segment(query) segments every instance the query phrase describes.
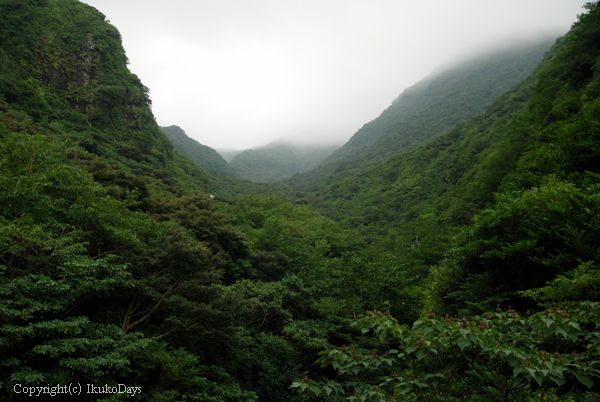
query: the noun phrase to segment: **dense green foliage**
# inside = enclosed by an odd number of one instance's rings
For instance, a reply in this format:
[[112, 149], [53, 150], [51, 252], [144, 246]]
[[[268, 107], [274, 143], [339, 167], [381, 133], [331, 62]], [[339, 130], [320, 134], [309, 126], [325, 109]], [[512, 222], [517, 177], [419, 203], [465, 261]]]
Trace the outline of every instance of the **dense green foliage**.
[[167, 127], [160, 127], [160, 129], [171, 141], [175, 149], [193, 161], [195, 164], [206, 172], [213, 172], [230, 177], [239, 178], [240, 176], [215, 150], [207, 146], [201, 144], [186, 135], [186, 134], [179, 126], [171, 126]]
[[447, 133], [431, 143], [407, 153], [396, 155], [380, 166], [371, 168], [325, 187], [309, 199], [310, 203], [335, 219], [344, 222], [346, 226], [356, 228], [372, 242], [380, 245], [382, 251], [401, 257], [407, 266], [420, 267], [425, 272], [443, 257], [450, 242], [462, 226], [470, 224], [474, 214], [493, 200], [493, 194], [497, 191], [504, 177], [515, 170], [531, 125], [519, 115], [534, 90], [539, 73], [550, 61], [563, 43], [558, 42], [531, 75], [509, 91], [499, 96], [485, 112], [467, 122], [460, 123]]
[[332, 146], [325, 146], [321, 147], [313, 146], [297, 146], [290, 144], [276, 142], [258, 149], [248, 150], [239, 153], [230, 161], [230, 165], [239, 173], [241, 177], [254, 182], [276, 182], [290, 177], [295, 174], [304, 172], [316, 166], [331, 154], [338, 147]]
[[[0, 0], [0, 309], [0, 400], [28, 400], [13, 388], [74, 383], [130, 387], [129, 398], [156, 402], [183, 400], [224, 402], [348, 400], [462, 400], [485, 401], [595, 400], [598, 392], [598, 292], [600, 288], [599, 126], [600, 104], [600, 6], [591, 3], [567, 37], [560, 39], [528, 78], [500, 96], [483, 113], [451, 128], [456, 109], [438, 110], [422, 125], [439, 135], [414, 139], [432, 142], [408, 152], [395, 142], [406, 140], [392, 129], [380, 133], [391, 152], [405, 152], [361, 172], [342, 169], [336, 183], [315, 183], [320, 192], [309, 194], [282, 186], [208, 174], [175, 150], [154, 121], [147, 89], [128, 70], [118, 33], [97, 10], [73, 0]], [[402, 95], [395, 103], [407, 108], [424, 107], [419, 100], [443, 74]], [[122, 393], [84, 394], [78, 400], [119, 400], [128, 396]], [[465, 94], [473, 89], [455, 69], [453, 92]], [[411, 115], [395, 128], [423, 120]], [[508, 84], [490, 74], [494, 89]], [[474, 63], [467, 72], [481, 71], [483, 64]], [[526, 74], [515, 58], [515, 74]], [[350, 320], [354, 313], [374, 311]], [[553, 304], [541, 312], [540, 302]]]
[[[5, 1], [0, 4], [2, 23], [0, 30], [2, 58], [0, 95], [10, 105], [10, 109], [25, 113], [36, 122], [44, 122], [57, 132], [64, 132], [91, 153], [109, 157], [130, 168], [132, 172], [154, 177], [168, 184], [175, 180], [172, 161], [174, 157], [172, 145], [159, 131], [150, 111], [151, 103], [147, 88], [143, 86], [137, 77], [128, 71], [118, 31], [104, 20], [104, 16], [93, 9], [82, 4], [47, 2]], [[199, 174], [194, 184], [200, 186], [206, 183], [204, 175]]]
[[342, 377], [338, 382], [316, 382], [306, 377], [301, 381], [295, 382], [291, 387], [325, 396], [330, 400], [369, 401], [515, 401], [596, 401], [599, 395], [588, 391], [600, 375], [600, 346], [598, 342], [600, 318], [598, 302], [587, 302], [565, 308], [552, 307], [527, 317], [521, 317], [512, 308], [505, 312], [498, 308], [494, 313], [466, 318], [449, 317], [439, 318], [432, 313], [427, 318], [415, 322], [412, 328], [400, 324], [387, 313], [370, 312], [357, 318], [353, 324], [364, 333], [372, 333], [378, 347], [374, 350], [347, 348], [325, 351], [319, 360], [323, 366], [333, 366]]
[[[589, 5], [591, 12], [584, 14], [574, 28], [567, 42], [545, 70], [541, 72], [536, 88], [527, 106], [514, 120], [529, 129], [521, 136], [523, 150], [514, 171], [505, 177], [492, 205], [475, 218], [473, 228], [458, 239], [456, 246], [434, 272], [433, 288], [437, 295], [432, 299], [444, 306], [478, 312], [490, 308], [497, 301], [509, 301], [513, 306], [526, 307], [518, 299], [518, 291], [539, 287], [559, 274], [565, 275], [597, 269], [600, 258], [598, 222], [599, 202], [597, 195], [600, 178], [598, 144], [600, 129], [597, 119], [600, 108], [600, 77], [595, 67], [600, 55], [600, 42], [596, 41], [600, 25], [600, 10], [594, 5]], [[460, 289], [448, 289], [446, 284], [448, 276], [461, 282]], [[489, 281], [493, 281], [496, 290], [489, 292]], [[587, 297], [597, 298], [592, 292]]]
[[[433, 286], [438, 296], [444, 295], [442, 300], [435, 297], [440, 309], [479, 312], [489, 309], [499, 303], [509, 303], [524, 311], [536, 304], [522, 300], [518, 291], [540, 287], [560, 274], [564, 275], [578, 269], [597, 269], [599, 261], [600, 234], [599, 230], [600, 204], [598, 197], [598, 184], [578, 188], [574, 184], [551, 177], [545, 183], [522, 192], [501, 193], [497, 196], [495, 205], [476, 215], [473, 228], [460, 236], [457, 247], [453, 248], [445, 259], [433, 270]], [[591, 289], [582, 293], [576, 299], [598, 299]], [[449, 277], [460, 282], [460, 289], [448, 283]]]
[[549, 48], [554, 38], [547, 38], [540, 41], [514, 46], [477, 56], [457, 64], [435, 72], [421, 81], [406, 89], [380, 116], [359, 129], [347, 143], [336, 151], [317, 168], [292, 178], [286, 182], [296, 187], [320, 191], [326, 185], [330, 185], [371, 167], [380, 165], [392, 156], [404, 153], [421, 145], [431, 142], [460, 122], [464, 122], [485, 111], [495, 98], [525, 78], [538, 63]]
[[[142, 212], [128, 210], [137, 203], [134, 192], [122, 202], [106, 195], [106, 190], [94, 183], [90, 175], [82, 173], [68, 161], [64, 144], [47, 141], [42, 135], [10, 134], [3, 139], [2, 155], [1, 232], [1, 290], [3, 297], [0, 333], [3, 359], [1, 375], [3, 399], [20, 398], [12, 391], [15, 384], [29, 385], [66, 384], [73, 382], [114, 385], [125, 380], [146, 390], [157, 389], [158, 376], [167, 374], [161, 356], [172, 359], [168, 344], [158, 343], [161, 337], [176, 329], [187, 332], [199, 331], [198, 324], [206, 321], [205, 302], [212, 295], [206, 288], [219, 278], [218, 261], [211, 257], [210, 242], [197, 242], [189, 231], [174, 222], [159, 222]], [[237, 232], [232, 232], [239, 242], [243, 241]], [[183, 377], [176, 381], [188, 381]]]
[[273, 198], [242, 197], [223, 208], [247, 234], [247, 238], [232, 227], [228, 217], [216, 210], [210, 197], [188, 194], [176, 199], [150, 199], [151, 214], [134, 210], [139, 204], [134, 190], [123, 200], [116, 199], [68, 160], [68, 154], [85, 152], [69, 143], [50, 142], [44, 136], [12, 133], [3, 137], [0, 204], [2, 213], [0, 222], [2, 317], [0, 340], [3, 357], [0, 373], [4, 398], [20, 398], [12, 391], [15, 384], [44, 385], [48, 383], [117, 384], [140, 387], [142, 400], [171, 400], [185, 395], [190, 400], [234, 401], [239, 400], [283, 401], [292, 399], [286, 387], [304, 370], [309, 370], [316, 353], [331, 343], [351, 342], [355, 334], [341, 321], [353, 311], [368, 308], [399, 305], [412, 296], [400, 284], [407, 280], [399, 276], [390, 287], [395, 293], [378, 293], [377, 283], [387, 276], [384, 271], [369, 277], [345, 264], [348, 254], [358, 251], [362, 240], [309, 208]]
[[[431, 144], [397, 157], [387, 164], [330, 187], [330, 191], [349, 191], [352, 185], [359, 188], [350, 196], [321, 204], [332, 211], [347, 210], [365, 213], [360, 219], [373, 218], [362, 233], [395, 235], [401, 240], [416, 238], [405, 258], [407, 266], [431, 265], [426, 300], [427, 318], [414, 323], [413, 329], [396, 325], [388, 314], [371, 313], [357, 321], [364, 332], [375, 331], [382, 343], [378, 349], [354, 351], [332, 349], [321, 361], [337, 370], [336, 383], [315, 381], [306, 377], [293, 386], [331, 394], [332, 400], [464, 400], [469, 393], [468, 400], [597, 400], [598, 392], [597, 310], [600, 256], [598, 222], [600, 215], [598, 154], [600, 75], [597, 69], [600, 58], [600, 5], [591, 2], [568, 36], [560, 40], [531, 77], [500, 98], [483, 115], [457, 127]], [[550, 302], [559, 305], [538, 313], [538, 302]], [[484, 313], [500, 306], [510, 305], [508, 313]], [[461, 315], [464, 318], [435, 319], [436, 313]], [[373, 209], [365, 206], [377, 195], [381, 201]], [[402, 223], [396, 230], [391, 221]], [[377, 356], [387, 351], [388, 359]], [[356, 217], [347, 223], [357, 225]]]
[[[153, 401], [181, 400], [212, 401], [300, 401], [313, 399], [289, 393], [288, 386], [303, 370], [318, 370], [311, 365], [318, 353], [328, 345], [349, 342], [357, 335], [341, 320], [356, 309], [401, 305], [412, 292], [399, 286], [392, 296], [378, 291], [377, 283], [391, 263], [364, 254], [361, 238], [305, 206], [291, 204], [281, 199], [249, 197], [231, 200], [226, 197], [235, 194], [285, 195], [293, 199], [302, 195], [286, 187], [257, 184], [216, 175], [208, 175], [176, 151], [154, 121], [146, 88], [128, 71], [118, 32], [95, 9], [72, 0], [43, 1], [1, 1], [0, 50], [3, 59], [0, 92], [0, 291], [0, 391], [3, 401], [29, 398], [13, 387], [83, 384], [82, 400], [117, 400], [125, 394], [86, 394], [87, 385], [140, 387], [133, 399]], [[346, 270], [346, 261], [367, 261], [380, 276], [365, 277], [358, 262]], [[371, 290], [362, 297], [354, 292], [360, 285]]]

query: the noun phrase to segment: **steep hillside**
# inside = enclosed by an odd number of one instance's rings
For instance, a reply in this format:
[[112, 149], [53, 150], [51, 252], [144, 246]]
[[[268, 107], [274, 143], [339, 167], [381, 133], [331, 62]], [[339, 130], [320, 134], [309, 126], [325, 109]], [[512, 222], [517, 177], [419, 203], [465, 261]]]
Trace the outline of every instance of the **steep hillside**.
[[343, 146], [337, 150], [319, 166], [315, 169], [287, 180], [287, 184], [300, 188], [315, 190], [371, 167], [378, 165], [393, 155], [400, 154], [432, 141], [452, 128], [457, 123], [467, 121], [474, 116], [484, 112], [498, 96], [526, 77], [542, 58], [555, 38], [549, 38], [526, 44], [518, 44], [487, 54], [479, 55], [454, 66], [434, 73], [406, 90], [376, 119], [366, 124]]
[[600, 125], [600, 1], [584, 5], [587, 10], [566, 37], [560, 39], [538, 68], [523, 82], [497, 99], [485, 113], [458, 126], [432, 143], [392, 158], [390, 162], [328, 187], [329, 213], [353, 217], [346, 222], [360, 227], [376, 241], [381, 235], [380, 253], [392, 253], [408, 267], [421, 261], [427, 280], [423, 281], [426, 303], [421, 319], [411, 326], [399, 325], [388, 312], [374, 311], [356, 316], [353, 325], [377, 343], [367, 352], [346, 347], [329, 349], [318, 362], [334, 371], [325, 379], [298, 379], [292, 386], [308, 394], [326, 392], [349, 395], [377, 395], [378, 400], [392, 399], [399, 395], [405, 401], [592, 401], [600, 397], [599, 377], [600, 355], [596, 340], [600, 337]]
[[325, 187], [318, 196], [311, 198], [312, 204], [349, 226], [358, 228], [376, 239], [385, 238], [394, 251], [412, 259], [411, 264], [422, 264], [424, 271], [442, 257], [448, 244], [458, 227], [470, 224], [473, 214], [493, 199], [493, 194], [504, 176], [515, 169], [516, 161], [523, 150], [523, 141], [507, 142], [506, 137], [508, 129], [517, 130], [519, 123], [511, 121], [522, 109], [533, 92], [539, 71], [535, 71], [525, 80], [498, 98], [486, 112], [468, 122], [460, 123], [448, 133], [429, 144], [392, 158], [381, 165], [369, 169]]
[[241, 177], [256, 182], [275, 182], [290, 177], [295, 174], [307, 171], [320, 163], [332, 153], [338, 147], [334, 146], [325, 147], [309, 146], [299, 146], [280, 142], [276, 142], [257, 149], [243, 151], [231, 159], [230, 165], [239, 173]]
[[167, 127], [160, 127], [160, 129], [171, 141], [175, 149], [187, 157], [206, 172], [214, 172], [224, 176], [239, 178], [240, 176], [215, 150], [207, 146], [201, 144], [186, 135], [186, 133], [179, 127], [174, 125]]
[[[159, 129], [152, 115], [148, 90], [135, 75], [129, 72], [119, 33], [114, 27], [105, 21], [105, 17], [93, 8], [72, 2], [28, 2], [8, 1], [2, 3], [2, 21], [0, 41], [0, 99], [10, 107], [3, 109], [3, 120], [10, 128], [30, 131], [26, 126], [39, 123], [51, 135], [61, 139], [70, 139], [89, 152], [92, 161], [100, 157], [111, 161], [111, 165], [100, 168], [96, 162], [91, 162], [90, 169], [99, 181], [104, 181], [107, 186], [126, 188], [157, 186], [166, 191], [173, 185], [192, 186], [200, 190], [207, 190], [209, 181], [207, 175], [175, 151], [171, 143]], [[134, 183], [126, 183], [134, 174], [145, 178]]]
[[[392, 296], [375, 291], [359, 292], [361, 285], [382, 280], [379, 272], [363, 277], [356, 262], [351, 278], [343, 260], [362, 251], [361, 237], [309, 208], [272, 197], [261, 198], [247, 194], [295, 196], [287, 187], [262, 184], [206, 173], [176, 150], [158, 127], [151, 111], [147, 88], [129, 71], [118, 31], [98, 11], [75, 0], [13, 0], [0, 2], [0, 356], [0, 401], [25, 401], [24, 387], [82, 384], [77, 400], [117, 400], [129, 395], [143, 401], [293, 402], [307, 399], [288, 390], [292, 380], [306, 371], [317, 374], [320, 369], [309, 364], [328, 343], [352, 342], [356, 335], [342, 320], [354, 310], [379, 307], [385, 302], [399, 305], [406, 297], [400, 272], [392, 279]], [[107, 394], [90, 394], [85, 384], [104, 386]], [[129, 387], [126, 393], [110, 391], [121, 383]], [[244, 192], [246, 198], [227, 198]], [[416, 308], [405, 317], [416, 318]], [[41, 400], [55, 399], [50, 395], [41, 395]]]
[[[436, 279], [437, 293], [432, 299], [446, 310], [481, 311], [492, 307], [499, 301], [507, 301], [512, 305], [530, 309], [534, 304], [523, 301], [516, 291], [542, 285], [560, 272], [573, 271], [577, 266], [576, 261], [597, 261], [596, 230], [587, 226], [598, 218], [589, 216], [585, 222], [576, 220], [598, 209], [594, 194], [600, 169], [596, 160], [598, 129], [597, 125], [598, 75], [595, 67], [600, 51], [596, 39], [599, 16], [598, 8], [592, 6], [593, 13], [569, 35], [559, 40], [529, 77], [496, 99], [484, 113], [458, 125], [435, 141], [406, 153], [392, 157], [387, 162], [325, 187], [308, 201], [329, 216], [359, 230], [384, 252], [395, 254], [413, 268], [421, 267], [423, 275], [427, 275], [431, 266], [439, 263], [450, 252], [452, 257], [438, 269], [446, 273]], [[556, 203], [556, 211], [543, 202], [545, 197]], [[454, 238], [463, 232], [464, 244], [458, 245]], [[564, 254], [564, 260], [551, 262], [551, 256]], [[476, 300], [482, 304], [470, 310]]]

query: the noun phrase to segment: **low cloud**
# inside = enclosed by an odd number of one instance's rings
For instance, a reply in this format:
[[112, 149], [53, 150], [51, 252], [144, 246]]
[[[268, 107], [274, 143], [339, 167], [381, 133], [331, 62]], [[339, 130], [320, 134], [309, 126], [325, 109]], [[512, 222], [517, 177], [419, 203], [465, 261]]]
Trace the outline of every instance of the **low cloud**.
[[154, 113], [160, 125], [178, 125], [201, 143], [214, 147], [244, 149], [284, 138], [303, 143], [343, 143], [364, 124], [377, 117], [403, 90], [426, 76], [440, 66], [447, 66], [488, 48], [530, 39], [550, 31], [557, 36], [566, 34], [585, 1], [545, 0], [490, 2], [467, 0], [450, 2], [439, 0], [425, 2], [385, 0], [369, 2], [355, 0], [301, 1], [181, 0], [172, 2], [140, 0], [86, 0], [101, 12], [120, 30], [132, 70], [150, 88]]

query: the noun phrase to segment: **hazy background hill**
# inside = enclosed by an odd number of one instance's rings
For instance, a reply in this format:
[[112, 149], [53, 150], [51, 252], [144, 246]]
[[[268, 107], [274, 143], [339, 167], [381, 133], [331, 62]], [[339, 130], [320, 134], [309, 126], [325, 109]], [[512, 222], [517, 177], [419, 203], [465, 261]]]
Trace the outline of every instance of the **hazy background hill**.
[[176, 150], [177, 150], [186, 156], [202, 169], [206, 172], [214, 172], [224, 176], [239, 178], [240, 176], [221, 156], [218, 152], [211, 148], [201, 144], [188, 136], [183, 129], [175, 125], [167, 127], [160, 127], [160, 129], [172, 142]]
[[227, 163], [230, 163], [233, 158], [240, 153], [244, 151], [245, 150], [238, 150], [230, 148], [215, 148], [215, 149]]
[[230, 164], [239, 174], [243, 178], [255, 182], [275, 182], [290, 177], [295, 174], [304, 172], [316, 166], [331, 154], [338, 146], [304, 146], [278, 141], [269, 144], [258, 149], [246, 150], [237, 154], [231, 159]]
[[421, 81], [403, 91], [381, 115], [358, 130], [348, 142], [334, 152], [318, 167], [308, 172], [295, 176], [285, 182], [289, 185], [306, 189], [316, 189], [381, 163], [392, 155], [406, 152], [420, 145], [428, 143], [446, 132], [459, 122], [468, 120], [484, 111], [496, 97], [526, 77], [542, 58], [544, 54], [550, 47], [556, 37], [545, 37], [535, 41], [506, 47], [478, 55], [449, 67], [441, 68]]

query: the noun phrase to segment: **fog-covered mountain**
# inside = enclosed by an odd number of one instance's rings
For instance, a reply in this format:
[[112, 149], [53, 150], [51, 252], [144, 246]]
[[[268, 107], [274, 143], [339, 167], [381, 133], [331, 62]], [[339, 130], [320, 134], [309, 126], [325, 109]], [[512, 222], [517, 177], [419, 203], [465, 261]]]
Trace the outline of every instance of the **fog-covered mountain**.
[[316, 189], [381, 163], [391, 156], [405, 152], [432, 141], [446, 132], [459, 122], [464, 122], [483, 112], [489, 107], [496, 97], [524, 79], [539, 62], [554, 40], [553, 36], [531, 42], [526, 42], [478, 55], [447, 68], [436, 71], [424, 79], [403, 91], [379, 117], [367, 123], [353, 135], [349, 141], [330, 155], [318, 168], [292, 178], [286, 182], [294, 187]]
[[246, 150], [237, 154], [231, 159], [230, 164], [239, 174], [243, 178], [256, 182], [275, 182], [290, 177], [295, 174], [304, 172], [316, 166], [331, 154], [338, 146], [303, 146], [277, 141], [256, 149]]

